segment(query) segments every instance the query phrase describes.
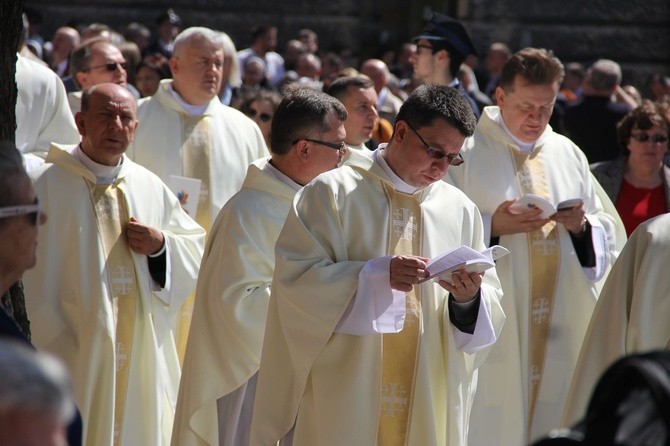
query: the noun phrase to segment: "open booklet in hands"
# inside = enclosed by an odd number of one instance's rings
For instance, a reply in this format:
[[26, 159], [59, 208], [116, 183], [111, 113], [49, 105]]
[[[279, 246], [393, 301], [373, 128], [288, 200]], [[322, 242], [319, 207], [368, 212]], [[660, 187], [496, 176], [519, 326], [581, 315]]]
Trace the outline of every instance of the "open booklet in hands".
[[474, 272], [481, 273], [490, 268], [495, 266], [494, 261], [508, 254], [509, 250], [499, 245], [495, 245], [481, 252], [464, 245], [445, 253], [429, 261], [426, 268], [430, 275], [422, 280], [418, 283], [422, 283], [428, 280], [444, 280], [452, 285], [452, 274], [464, 268], [468, 272]]
[[581, 206], [584, 201], [580, 198], [576, 198], [563, 201], [556, 205], [544, 198], [533, 194], [526, 194], [515, 202], [509, 208], [511, 212], [519, 214], [529, 211], [537, 207], [543, 211], [537, 219], [543, 219], [548, 218], [560, 210]]

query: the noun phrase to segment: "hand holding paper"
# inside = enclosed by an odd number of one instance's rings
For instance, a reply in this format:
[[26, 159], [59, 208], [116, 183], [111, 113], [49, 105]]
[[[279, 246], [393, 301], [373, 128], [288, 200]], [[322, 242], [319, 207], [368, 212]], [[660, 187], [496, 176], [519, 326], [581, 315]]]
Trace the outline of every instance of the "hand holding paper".
[[563, 201], [556, 205], [544, 198], [533, 194], [527, 194], [512, 204], [509, 208], [511, 212], [521, 214], [537, 208], [543, 210], [539, 217], [541, 219], [545, 219], [550, 217], [560, 210], [581, 206], [584, 201], [580, 198], [576, 198]]
[[481, 252], [479, 252], [467, 246], [463, 245], [429, 261], [426, 267], [429, 276], [419, 282], [421, 283], [430, 279], [439, 280], [443, 280], [452, 285], [452, 274], [458, 271], [463, 270], [470, 272], [482, 273], [486, 270], [495, 266], [494, 261], [508, 254], [508, 250], [501, 246], [495, 245]]

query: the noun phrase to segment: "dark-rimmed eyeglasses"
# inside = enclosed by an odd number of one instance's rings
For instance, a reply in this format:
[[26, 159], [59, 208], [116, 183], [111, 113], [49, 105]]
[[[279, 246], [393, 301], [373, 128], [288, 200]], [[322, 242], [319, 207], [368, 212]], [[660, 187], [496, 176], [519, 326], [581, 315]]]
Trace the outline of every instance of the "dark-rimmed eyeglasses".
[[30, 220], [33, 225], [37, 225], [41, 212], [37, 198], [34, 204], [27, 205], [23, 205], [4, 207], [0, 207], [0, 218], [7, 218], [22, 215], [29, 215]]
[[417, 54], [420, 53], [419, 49], [426, 49], [431, 51], [431, 54], [434, 50], [434, 47], [430, 45], [422, 44], [417, 44], [416, 46], [417, 50]]
[[253, 109], [249, 109], [246, 114], [247, 114], [247, 116], [253, 119], [254, 118], [258, 115], [261, 121], [266, 123], [271, 121], [273, 117], [273, 116], [267, 113], [257, 111], [257, 110]]
[[668, 136], [661, 134], [657, 134], [651, 135], [646, 132], [639, 132], [641, 133], [631, 134], [631, 138], [639, 142], [646, 142], [651, 139], [652, 143], [664, 143], [668, 141]]
[[127, 70], [127, 66], [128, 66], [127, 62], [110, 62], [108, 63], [99, 65], [91, 67], [84, 71], [89, 71], [97, 69], [104, 68], [105, 71], [110, 72], [115, 72], [119, 67], [123, 69], [123, 70]]
[[337, 150], [341, 153], [346, 153], [346, 145], [344, 141], [338, 143], [334, 143], [313, 139], [305, 138], [301, 138], [292, 142], [292, 145], [294, 145], [301, 140], [304, 140], [310, 142], [328, 147], [332, 149]]
[[442, 150], [431, 147], [413, 127], [407, 122], [407, 125], [416, 135], [422, 143], [429, 157], [434, 159], [441, 160], [446, 157], [448, 161], [451, 166], [457, 166], [461, 165], [465, 162], [460, 153], [455, 155], [446, 153]]

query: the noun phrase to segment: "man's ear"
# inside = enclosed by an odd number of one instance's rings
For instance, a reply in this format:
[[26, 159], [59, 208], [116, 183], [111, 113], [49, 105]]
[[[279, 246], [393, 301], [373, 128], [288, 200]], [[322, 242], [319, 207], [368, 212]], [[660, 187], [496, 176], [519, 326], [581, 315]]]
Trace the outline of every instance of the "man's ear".
[[170, 58], [169, 63], [170, 70], [172, 74], [177, 73], [179, 70], [179, 63], [178, 58], [173, 56], [173, 57]]
[[409, 128], [407, 122], [403, 120], [398, 120], [395, 124], [393, 133], [392, 138], [394, 141], [399, 143], [403, 141], [406, 136], [406, 133]]
[[86, 133], [84, 116], [82, 112], [77, 112], [74, 117], [75, 123], [79, 132], [81, 136], [86, 136]]
[[88, 74], [87, 72], [79, 71], [81, 72], [76, 72], [74, 75], [77, 82], [81, 87], [81, 90], [85, 90], [88, 86]]
[[309, 162], [310, 153], [311, 153], [309, 145], [306, 140], [299, 140], [293, 147], [292, 149], [295, 153], [298, 159], [305, 163]]
[[505, 95], [504, 90], [499, 86], [497, 86], [494, 94], [496, 103], [499, 107], [502, 106], [504, 107]]

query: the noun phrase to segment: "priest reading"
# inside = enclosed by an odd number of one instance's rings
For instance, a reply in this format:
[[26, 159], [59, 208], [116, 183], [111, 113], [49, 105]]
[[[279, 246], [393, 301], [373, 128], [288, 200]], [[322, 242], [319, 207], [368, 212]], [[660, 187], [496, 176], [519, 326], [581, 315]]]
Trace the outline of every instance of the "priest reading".
[[463, 193], [441, 181], [448, 168], [461, 163], [458, 153], [464, 141], [474, 130], [475, 120], [469, 105], [455, 89], [442, 86], [421, 86], [411, 95], [399, 112], [391, 142], [373, 153], [373, 157], [352, 159], [348, 165], [320, 175], [297, 194], [275, 248], [275, 268], [251, 428], [250, 445], [269, 446], [278, 441], [296, 446], [375, 445], [465, 445], [471, 399], [475, 391], [476, 371], [491, 344], [495, 342], [504, 320], [499, 301], [502, 295], [494, 268], [482, 275], [462, 271], [452, 276], [454, 283], [428, 281], [420, 285], [428, 259], [464, 244], [478, 250], [484, 249], [482, 220], [476, 207]]

